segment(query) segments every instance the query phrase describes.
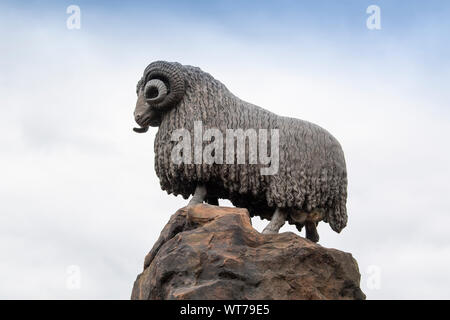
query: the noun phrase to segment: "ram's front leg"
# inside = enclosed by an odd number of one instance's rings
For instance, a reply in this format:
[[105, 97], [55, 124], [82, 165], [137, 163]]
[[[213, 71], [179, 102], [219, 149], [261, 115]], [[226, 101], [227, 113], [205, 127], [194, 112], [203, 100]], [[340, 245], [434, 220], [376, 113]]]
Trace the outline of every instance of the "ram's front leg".
[[286, 220], [287, 214], [286, 212], [279, 208], [277, 208], [274, 213], [269, 224], [265, 227], [262, 233], [265, 234], [277, 234], [282, 226], [284, 225]]
[[206, 187], [203, 185], [197, 185], [195, 192], [192, 198], [189, 202], [188, 206], [192, 206], [203, 203], [206, 197], [207, 193]]

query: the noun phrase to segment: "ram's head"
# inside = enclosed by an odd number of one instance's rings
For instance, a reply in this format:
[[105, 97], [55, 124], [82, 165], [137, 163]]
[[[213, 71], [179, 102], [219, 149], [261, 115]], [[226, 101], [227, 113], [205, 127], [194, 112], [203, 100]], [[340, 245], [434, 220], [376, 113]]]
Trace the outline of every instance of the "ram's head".
[[140, 133], [146, 132], [150, 126], [155, 127], [160, 125], [163, 113], [176, 106], [182, 98], [185, 92], [185, 86], [182, 65], [176, 63], [172, 63], [161, 61], [157, 61], [152, 63], [145, 69], [143, 77], [139, 81], [137, 85], [137, 95], [138, 97], [134, 113], [135, 121], [141, 127], [132, 129]]

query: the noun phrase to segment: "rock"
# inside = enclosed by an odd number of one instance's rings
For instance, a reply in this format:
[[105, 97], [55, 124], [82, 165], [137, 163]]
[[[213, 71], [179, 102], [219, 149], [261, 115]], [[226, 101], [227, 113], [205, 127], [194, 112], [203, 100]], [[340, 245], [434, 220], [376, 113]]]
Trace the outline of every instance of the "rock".
[[252, 228], [247, 209], [221, 207], [202, 204], [180, 209], [172, 216], [152, 249], [145, 258], [144, 270], [135, 281], [131, 298], [136, 299], [287, 299], [366, 299], [359, 286], [360, 276], [357, 263], [351, 254], [334, 249], [328, 249], [290, 232], [272, 235], [264, 235]]

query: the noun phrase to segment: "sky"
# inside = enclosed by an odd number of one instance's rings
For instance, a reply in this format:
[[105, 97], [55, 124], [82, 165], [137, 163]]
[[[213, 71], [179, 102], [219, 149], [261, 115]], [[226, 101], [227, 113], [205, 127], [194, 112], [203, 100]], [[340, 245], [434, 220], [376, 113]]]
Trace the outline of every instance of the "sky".
[[[161, 191], [153, 166], [153, 143], [156, 127], [141, 135], [132, 132], [136, 84], [148, 63], [157, 60], [175, 61], [199, 67], [221, 81], [237, 96], [279, 114], [311, 121], [325, 128], [339, 140], [344, 149], [348, 172], [348, 226], [338, 235], [325, 224], [319, 225], [320, 245], [352, 253], [359, 264], [362, 288], [369, 299], [449, 299], [450, 275], [450, 206], [449, 202], [450, 156], [447, 139], [450, 134], [450, 40], [450, 3], [446, 1], [320, 1], [126, 1], [58, 1], [0, 2], [0, 299], [129, 299], [135, 277], [142, 271], [143, 260], [171, 215], [187, 201]], [[66, 22], [70, 15], [66, 12], [68, 5], [78, 5], [81, 11], [81, 29], [68, 29]], [[370, 4], [380, 7], [381, 30], [369, 30], [366, 25]], [[254, 227], [261, 231], [268, 222], [253, 218]], [[297, 232], [289, 225], [281, 230]]]

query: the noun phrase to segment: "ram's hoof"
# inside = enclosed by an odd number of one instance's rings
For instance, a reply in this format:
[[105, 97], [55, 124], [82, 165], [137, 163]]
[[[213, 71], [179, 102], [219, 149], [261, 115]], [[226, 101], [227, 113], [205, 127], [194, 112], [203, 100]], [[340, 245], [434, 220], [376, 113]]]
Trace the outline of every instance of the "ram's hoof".
[[318, 235], [307, 236], [306, 238], [311, 241], [315, 243], [317, 243], [319, 240], [319, 235], [317, 234]]
[[187, 205], [187, 207], [191, 207], [201, 204], [203, 204], [203, 202], [194, 201], [190, 201]]
[[276, 230], [265, 228], [262, 232], [262, 234], [277, 234], [279, 233], [278, 230]]

